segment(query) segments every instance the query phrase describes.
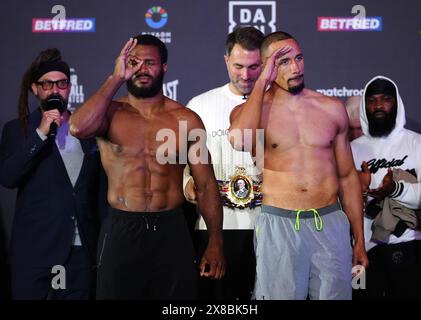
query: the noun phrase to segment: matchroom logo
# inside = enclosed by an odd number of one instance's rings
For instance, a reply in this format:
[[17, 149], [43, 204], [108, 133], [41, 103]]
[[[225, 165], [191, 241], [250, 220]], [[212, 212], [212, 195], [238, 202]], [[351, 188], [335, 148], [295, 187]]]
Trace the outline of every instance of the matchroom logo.
[[363, 18], [357, 17], [318, 17], [318, 32], [334, 31], [338, 32], [351, 31], [382, 31], [382, 17], [367, 17]]
[[345, 97], [358, 96], [362, 96], [364, 91], [363, 89], [351, 89], [344, 86], [341, 88], [337, 88], [337, 87], [326, 89], [316, 89], [316, 91], [323, 94], [323, 95], [337, 97]]
[[261, 31], [265, 34], [276, 31], [276, 1], [229, 1], [229, 28], [228, 32], [231, 33], [235, 29], [239, 27], [253, 26]]

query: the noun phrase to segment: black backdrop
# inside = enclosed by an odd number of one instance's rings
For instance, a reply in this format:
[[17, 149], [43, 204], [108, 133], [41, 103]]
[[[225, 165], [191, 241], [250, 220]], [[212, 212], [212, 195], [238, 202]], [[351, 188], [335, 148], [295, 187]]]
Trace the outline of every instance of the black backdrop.
[[[418, 114], [421, 95], [420, 65], [421, 49], [421, 2], [412, 0], [359, 0], [288, 0], [266, 1], [190, 0], [104, 0], [100, 1], [86, 0], [53, 0], [22, 1], [3, 0], [0, 4], [0, 24], [1, 42], [0, 59], [2, 74], [0, 78], [2, 101], [0, 112], [0, 128], [7, 121], [17, 116], [17, 100], [22, 74], [39, 52], [49, 47], [58, 47], [72, 68], [72, 91], [70, 108], [75, 108], [94, 92], [112, 71], [115, 57], [130, 36], [145, 32], [158, 34], [167, 44], [169, 51], [169, 70], [166, 76], [164, 90], [167, 95], [184, 104], [197, 94], [227, 82], [227, 75], [223, 59], [224, 43], [227, 34], [234, 25], [253, 25], [263, 30], [266, 34], [276, 29], [291, 32], [300, 42], [306, 59], [306, 86], [344, 98], [360, 90], [373, 75], [381, 74], [390, 77], [398, 84], [406, 108], [408, 128], [421, 132], [421, 120]], [[318, 30], [318, 17], [343, 17], [351, 19], [364, 11], [367, 17], [381, 17], [381, 31], [352, 31], [346, 30], [326, 32]], [[38, 18], [37, 29], [44, 19], [56, 18], [65, 11], [66, 19], [89, 19], [84, 25], [95, 22], [95, 30], [90, 32], [33, 32], [33, 19]], [[15, 191], [0, 187], [0, 257], [4, 256], [3, 252], [9, 237], [14, 205]], [[145, 15], [148, 11], [152, 13], [149, 26]], [[59, 10], [52, 14], [54, 5], [60, 5]], [[351, 12], [355, 5], [359, 5], [359, 11]], [[0, 266], [0, 276], [5, 275]], [[31, 107], [36, 107], [33, 99]], [[4, 287], [0, 278], [0, 288]], [[160, 28], [152, 27], [161, 24]]]

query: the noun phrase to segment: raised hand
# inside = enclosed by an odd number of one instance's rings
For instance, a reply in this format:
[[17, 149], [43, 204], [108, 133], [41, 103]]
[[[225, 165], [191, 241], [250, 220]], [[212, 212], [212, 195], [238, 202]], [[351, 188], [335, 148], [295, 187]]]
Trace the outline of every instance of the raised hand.
[[61, 125], [61, 116], [60, 112], [56, 109], [52, 109], [54, 110], [45, 111], [42, 113], [42, 117], [41, 122], [38, 128], [43, 134], [47, 136], [50, 130], [50, 126], [52, 122], [56, 123], [58, 127]]
[[382, 200], [386, 197], [390, 195], [395, 189], [395, 185], [393, 179], [393, 172], [391, 168], [388, 168], [388, 172], [387, 173], [384, 177], [381, 186], [375, 189], [372, 189], [368, 190], [368, 194], [372, 197], [378, 200]]
[[131, 78], [142, 66], [144, 62], [139, 60], [138, 58], [130, 54], [137, 44], [137, 39], [131, 37], [124, 46], [121, 51], [115, 62], [114, 75], [121, 79], [125, 81]]
[[364, 160], [361, 165], [361, 171], [358, 171], [360, 183], [361, 184], [362, 192], [365, 193], [368, 191], [371, 181], [371, 173], [367, 163]]
[[273, 80], [274, 82], [277, 76], [279, 64], [279, 59], [290, 51], [291, 51], [292, 48], [288, 46], [284, 47], [281, 47], [275, 50], [265, 63], [263, 70], [260, 76], [260, 78], [265, 80], [265, 82], [266, 86], [272, 85]]

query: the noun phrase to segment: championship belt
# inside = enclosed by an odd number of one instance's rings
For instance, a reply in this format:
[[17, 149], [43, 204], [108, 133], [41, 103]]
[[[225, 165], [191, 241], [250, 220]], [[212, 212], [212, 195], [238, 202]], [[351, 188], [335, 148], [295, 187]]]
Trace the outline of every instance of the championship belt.
[[242, 209], [247, 208], [253, 208], [261, 205], [262, 201], [262, 196], [260, 190], [260, 181], [254, 181], [247, 173], [245, 168], [241, 167], [236, 167], [234, 175], [230, 176], [228, 181], [218, 181], [221, 195], [223, 203], [222, 204], [230, 208], [237, 208]]

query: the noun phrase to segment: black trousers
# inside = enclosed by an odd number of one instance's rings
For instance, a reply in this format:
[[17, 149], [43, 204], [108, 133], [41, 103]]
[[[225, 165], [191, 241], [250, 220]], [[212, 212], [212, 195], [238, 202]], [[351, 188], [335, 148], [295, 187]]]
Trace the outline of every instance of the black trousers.
[[54, 289], [52, 285], [53, 279], [64, 273], [56, 272], [52, 273], [53, 266], [41, 268], [12, 267], [12, 299], [18, 300], [86, 300], [95, 298], [95, 269], [86, 251], [83, 246], [73, 246], [69, 256], [66, 262], [63, 266], [65, 271], [65, 289], [58, 288]]
[[97, 299], [113, 299], [140, 300], [151, 299], [158, 300], [175, 299], [196, 299], [196, 293], [198, 268], [194, 256], [193, 244], [181, 209], [162, 212], [135, 213], [112, 209], [103, 225], [98, 246], [98, 262]]
[[[256, 261], [255, 257], [253, 241], [253, 230], [223, 230], [224, 244], [224, 251], [226, 263], [226, 274], [222, 279], [218, 280], [209, 279], [202, 277], [199, 278], [199, 288], [198, 295], [201, 300], [250, 300], [254, 286]], [[207, 231], [196, 230], [194, 236], [197, 255], [198, 262], [207, 246], [208, 240]]]
[[415, 240], [403, 243], [384, 245], [378, 245], [368, 251], [369, 265], [366, 271], [366, 289], [353, 290], [353, 299], [421, 299], [421, 241]]

